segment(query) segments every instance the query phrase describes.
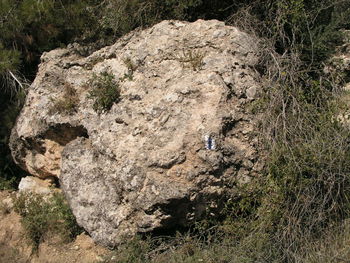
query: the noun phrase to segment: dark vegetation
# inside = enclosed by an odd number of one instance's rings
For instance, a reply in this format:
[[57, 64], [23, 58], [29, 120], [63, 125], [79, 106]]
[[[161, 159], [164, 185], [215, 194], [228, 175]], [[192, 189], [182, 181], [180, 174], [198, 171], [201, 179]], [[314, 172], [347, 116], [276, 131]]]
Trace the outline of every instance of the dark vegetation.
[[[350, 2], [346, 0], [266, 0], [182, 0], [74, 1], [3, 0], [0, 5], [0, 188], [13, 187], [22, 173], [12, 162], [7, 146], [10, 130], [23, 101], [27, 85], [34, 77], [40, 54], [44, 51], [75, 41], [97, 48], [110, 43], [124, 34], [138, 27], [146, 27], [164, 19], [178, 19], [192, 21], [199, 19], [218, 19], [239, 27], [255, 36], [260, 43], [260, 62], [256, 69], [261, 73], [264, 90], [253, 106], [255, 113], [264, 112], [259, 132], [264, 150], [269, 158], [265, 173], [248, 187], [242, 188], [240, 196], [227, 204], [226, 217], [223, 222], [200, 222], [187, 234], [164, 238], [135, 239], [118, 250], [112, 261], [106, 257], [107, 262], [346, 262], [349, 257], [350, 168], [349, 130], [334, 118], [342, 106], [340, 102], [342, 78], [323, 71], [324, 65], [342, 42], [343, 37], [340, 29], [350, 29]], [[102, 81], [111, 84], [114, 80], [106, 74], [91, 81], [96, 89], [90, 95], [95, 98], [110, 93], [97, 88]], [[111, 97], [94, 103], [96, 111], [109, 110]], [[34, 241], [39, 242], [42, 235], [32, 234]], [[74, 109], [74, 105], [69, 102], [68, 109]]]
[[91, 90], [89, 92], [89, 96], [93, 101], [93, 109], [99, 113], [110, 110], [114, 102], [118, 101], [120, 97], [120, 89], [118, 84], [113, 74], [106, 72], [102, 72], [101, 74], [95, 75], [91, 78], [89, 82], [89, 86], [91, 86]]

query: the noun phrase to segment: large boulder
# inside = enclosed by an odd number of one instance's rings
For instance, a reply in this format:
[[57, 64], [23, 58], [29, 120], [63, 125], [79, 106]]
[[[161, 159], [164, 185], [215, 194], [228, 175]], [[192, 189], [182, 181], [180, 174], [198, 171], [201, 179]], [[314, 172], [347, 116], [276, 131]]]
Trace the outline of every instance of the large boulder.
[[[257, 138], [254, 133], [256, 118], [248, 109], [259, 91], [258, 74], [253, 67], [258, 63], [256, 40], [237, 29], [215, 20], [207, 21], [200, 20], [193, 23], [174, 21], [164, 21], [144, 31], [134, 31], [111, 45], [84, 57], [84, 47], [73, 45], [43, 54], [37, 76], [30, 88], [25, 105], [12, 132], [11, 147], [15, 161], [33, 175], [42, 178], [54, 177], [59, 179], [60, 185], [68, 200], [78, 223], [98, 242], [107, 246], [115, 246], [124, 239], [138, 233], [186, 225], [206, 215], [217, 215], [227, 194], [237, 182], [249, 182], [249, 178], [258, 175], [263, 163], [257, 152]], [[93, 99], [89, 94], [92, 84], [101, 74], [113, 75], [120, 88], [120, 97], [109, 110], [95, 112]], [[65, 103], [73, 93], [75, 97], [71, 112], [54, 110], [58, 103]], [[67, 93], [67, 87], [75, 92]]]

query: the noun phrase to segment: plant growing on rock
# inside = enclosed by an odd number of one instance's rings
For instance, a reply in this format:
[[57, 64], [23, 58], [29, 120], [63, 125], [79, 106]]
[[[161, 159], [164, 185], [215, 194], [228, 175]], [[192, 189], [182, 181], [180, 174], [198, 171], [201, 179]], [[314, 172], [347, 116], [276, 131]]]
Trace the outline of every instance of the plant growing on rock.
[[133, 78], [133, 74], [134, 72], [137, 68], [137, 66], [130, 57], [127, 57], [123, 59], [123, 62], [126, 67], [127, 67], [128, 71], [121, 80], [123, 80], [127, 78], [127, 79], [132, 80]]
[[52, 113], [54, 113], [73, 114], [77, 109], [79, 101], [78, 95], [77, 95], [76, 91], [73, 86], [67, 83], [64, 86], [64, 90], [63, 97], [64, 98], [55, 100], [51, 99], [53, 102], [52, 108], [51, 106], [50, 111]]
[[94, 99], [93, 108], [94, 110], [99, 113], [110, 110], [113, 104], [120, 100], [120, 88], [113, 74], [108, 72], [103, 72], [95, 75], [89, 80], [89, 84], [92, 88], [89, 93], [89, 98]]
[[204, 53], [197, 50], [191, 50], [192, 49], [185, 51], [184, 49], [181, 56], [180, 54], [177, 58], [178, 61], [182, 63], [183, 68], [188, 67], [192, 68], [195, 71], [199, 71], [201, 68], [203, 64], [203, 59], [205, 55]]

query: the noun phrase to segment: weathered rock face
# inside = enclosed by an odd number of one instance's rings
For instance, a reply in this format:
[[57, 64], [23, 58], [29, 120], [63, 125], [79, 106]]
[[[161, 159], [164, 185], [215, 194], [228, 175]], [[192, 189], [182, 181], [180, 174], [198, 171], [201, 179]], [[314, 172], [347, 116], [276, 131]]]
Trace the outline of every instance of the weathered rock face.
[[[84, 227], [96, 241], [104, 245], [113, 246], [136, 233], [183, 225], [219, 209], [222, 201], [229, 188], [236, 181], [245, 181], [260, 172], [261, 163], [256, 150], [257, 140], [253, 133], [255, 116], [248, 113], [247, 109], [259, 90], [257, 73], [252, 69], [257, 62], [255, 39], [233, 27], [226, 26], [221, 22], [200, 20], [194, 23], [186, 23], [175, 21], [165, 21], [147, 30], [134, 32], [117, 41], [114, 45], [102, 49], [87, 57], [80, 56], [80, 47], [74, 46], [45, 53], [36, 78], [30, 89], [25, 106], [12, 133], [11, 146], [14, 158], [22, 167], [39, 178], [59, 177], [60, 184], [80, 225]], [[97, 73], [109, 71], [118, 79], [122, 97], [119, 102], [114, 104], [110, 111], [99, 114], [92, 109], [93, 100], [88, 96], [90, 79]], [[74, 88], [78, 97], [76, 111], [71, 113], [54, 113], [50, 110], [55, 101], [65, 99], [64, 87], [68, 85]], [[126, 60], [133, 63], [132, 72]]]

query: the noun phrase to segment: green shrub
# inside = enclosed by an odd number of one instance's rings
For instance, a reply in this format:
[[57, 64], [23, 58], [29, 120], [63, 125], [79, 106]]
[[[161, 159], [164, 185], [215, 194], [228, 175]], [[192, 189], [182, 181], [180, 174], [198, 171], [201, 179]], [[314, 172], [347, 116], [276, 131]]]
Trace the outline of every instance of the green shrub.
[[[257, 205], [248, 218], [249, 222], [245, 231], [246, 236], [256, 233], [266, 236], [271, 243], [277, 248], [281, 257], [281, 262], [303, 262], [298, 260], [309, 253], [307, 245], [319, 239], [325, 231], [334, 226], [340, 224], [350, 216], [350, 180], [349, 173], [350, 153], [349, 128], [335, 120], [343, 105], [338, 96], [330, 90], [330, 83], [326, 81], [318, 81], [302, 72], [302, 63], [289, 64], [292, 60], [282, 62], [275, 58], [280, 67], [275, 69], [284, 74], [276, 73], [270, 75], [275, 79], [268, 81], [269, 85], [261, 100], [263, 102], [257, 110], [264, 114], [260, 128], [263, 149], [268, 155], [265, 174], [257, 180], [256, 188], [251, 196]], [[233, 226], [242, 220], [242, 216], [233, 214]], [[274, 68], [268, 68], [270, 73], [274, 73]]]
[[94, 110], [99, 113], [110, 110], [113, 104], [120, 100], [120, 89], [119, 85], [115, 79], [114, 74], [106, 72], [102, 72], [101, 74], [95, 75], [90, 79], [89, 84], [91, 86], [91, 90], [89, 92], [89, 98], [94, 99], [93, 108]]
[[78, 226], [72, 213], [65, 199], [61, 193], [55, 193], [50, 197], [34, 194], [22, 194], [16, 199], [14, 207], [16, 212], [22, 216], [21, 222], [25, 231], [26, 235], [31, 242], [35, 251], [41, 242], [52, 235], [59, 235], [64, 243], [65, 242], [69, 241], [82, 232], [82, 229]]

